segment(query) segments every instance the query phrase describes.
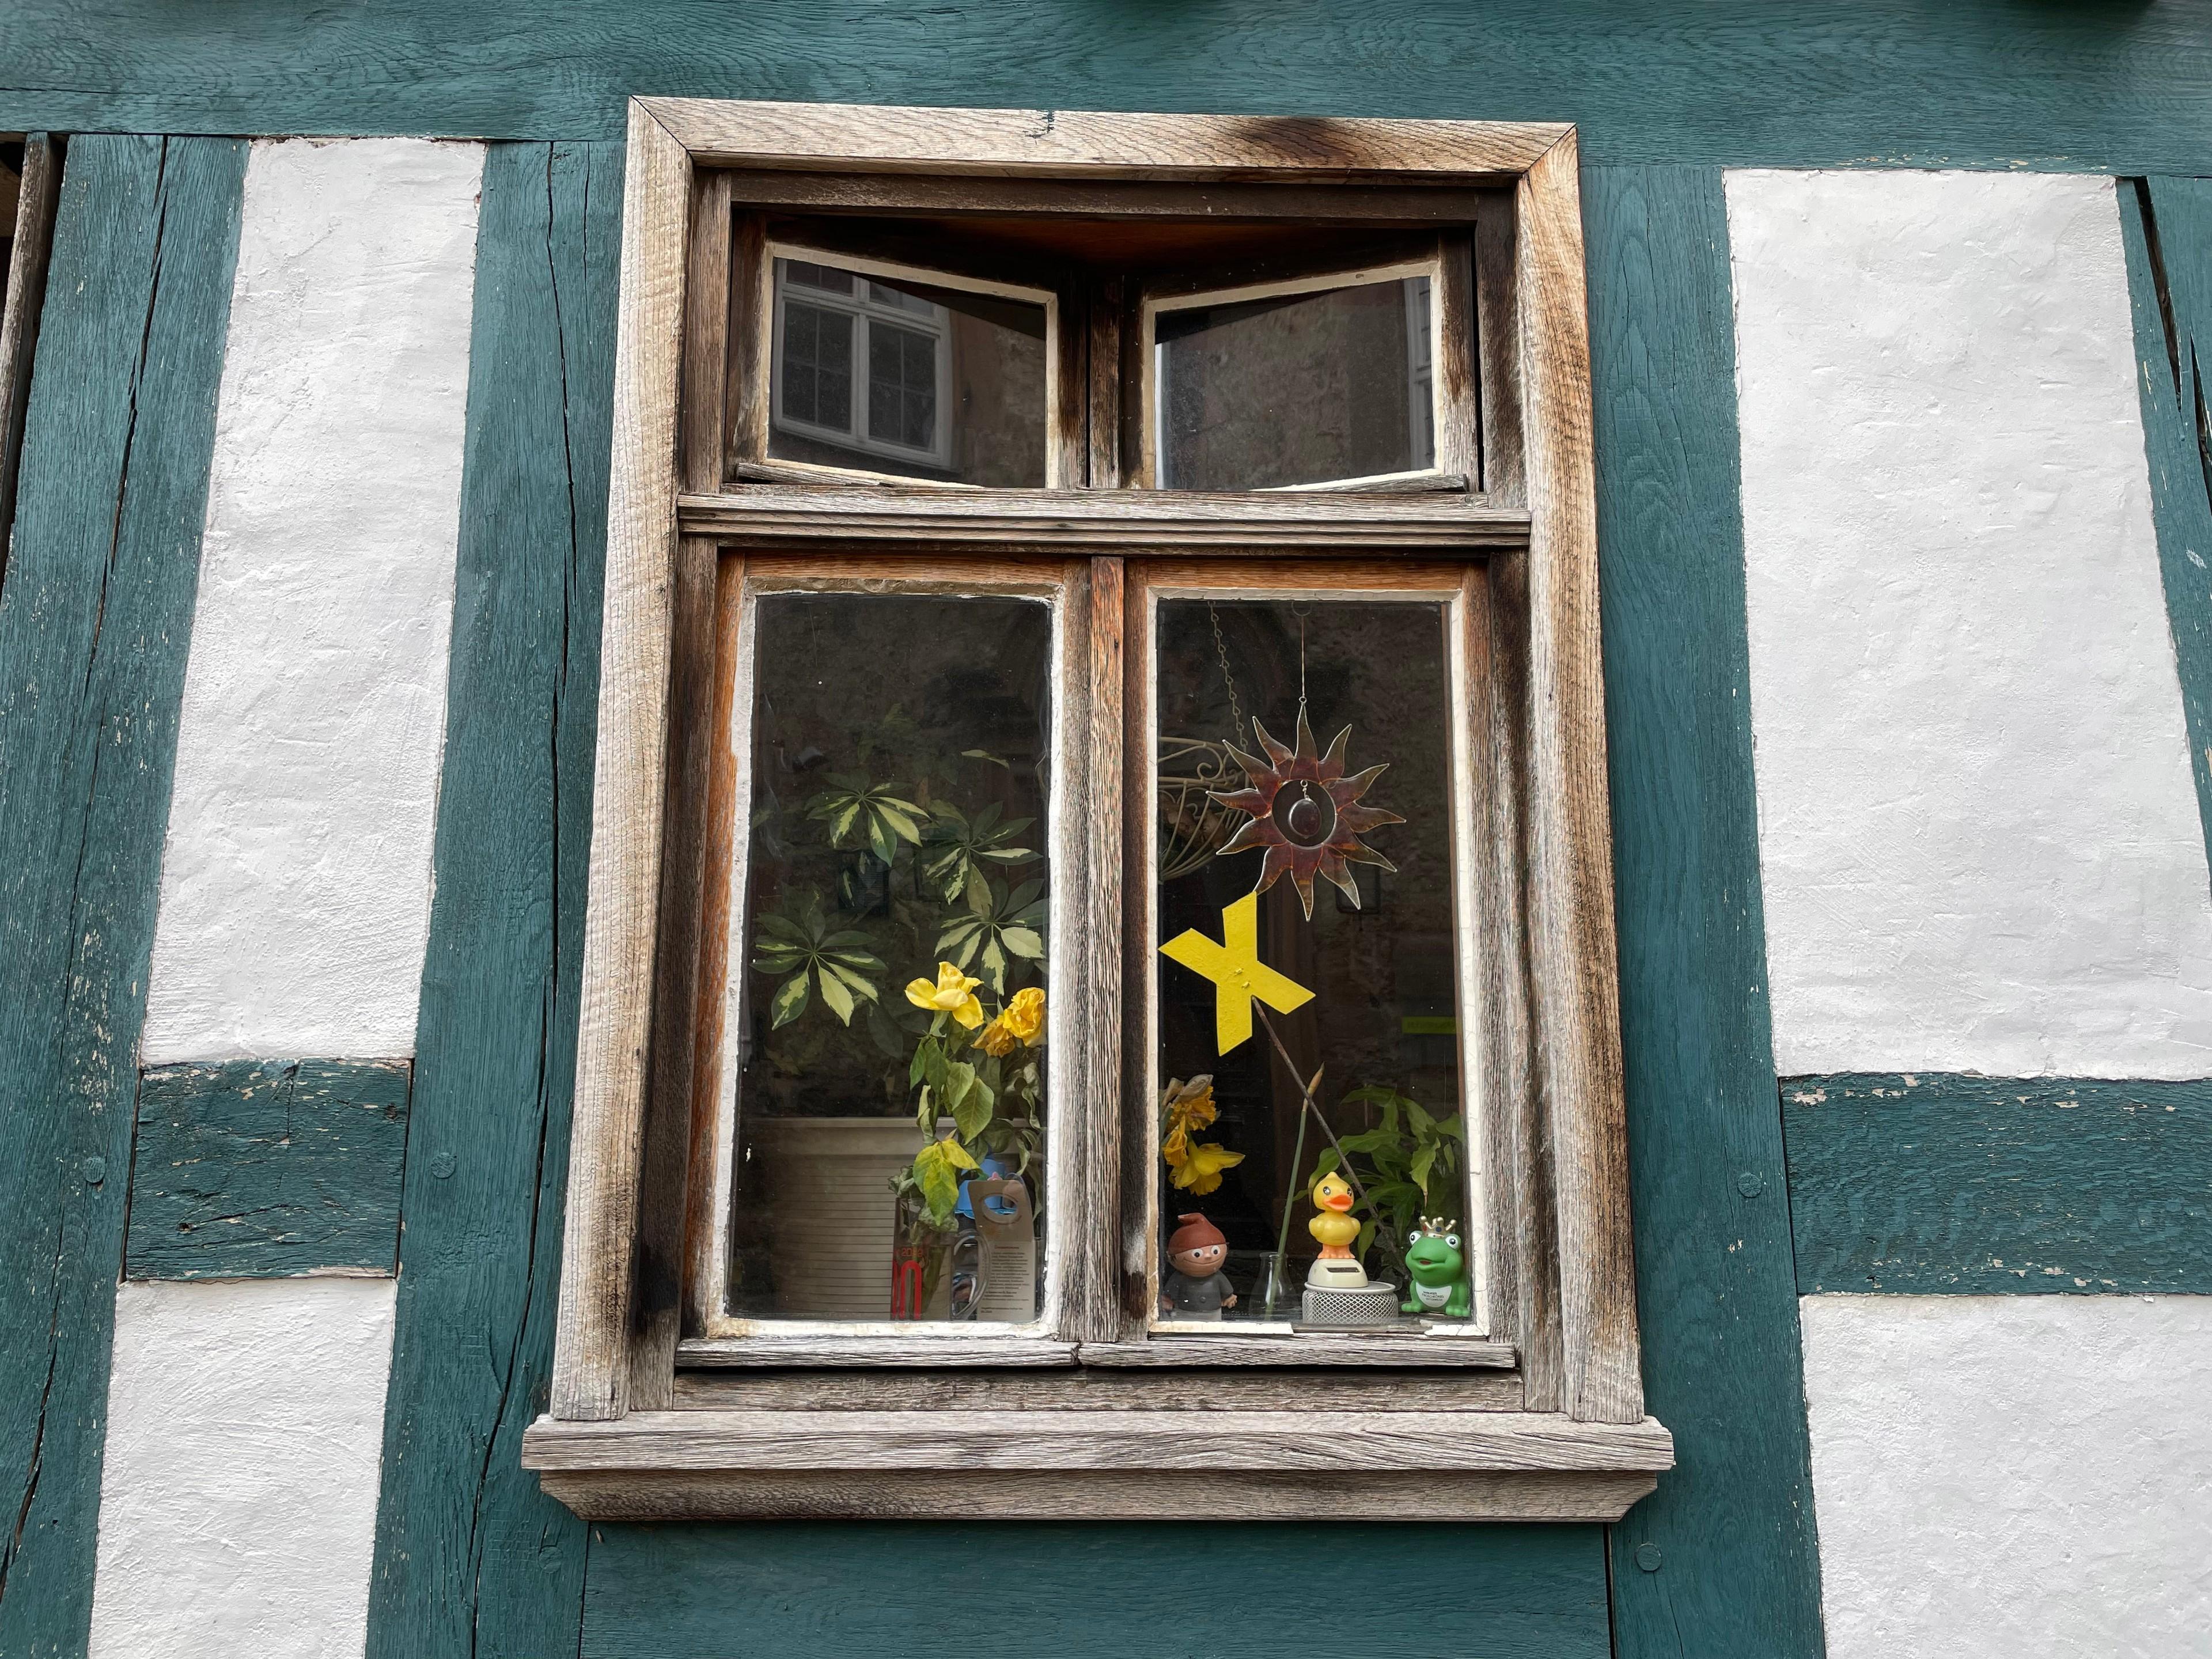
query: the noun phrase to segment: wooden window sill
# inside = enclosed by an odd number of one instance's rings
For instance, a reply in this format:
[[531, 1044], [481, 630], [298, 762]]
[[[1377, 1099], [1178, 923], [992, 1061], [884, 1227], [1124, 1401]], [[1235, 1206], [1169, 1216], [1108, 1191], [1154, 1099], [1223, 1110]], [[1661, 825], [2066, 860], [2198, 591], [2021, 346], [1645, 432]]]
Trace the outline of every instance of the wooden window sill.
[[1024, 552], [1062, 556], [1102, 551], [1128, 556], [1248, 553], [1272, 557], [1518, 550], [1528, 545], [1530, 515], [1525, 507], [1502, 506], [1479, 494], [1217, 493], [1167, 490], [921, 489], [898, 487], [758, 484], [720, 494], [685, 494], [677, 499], [679, 526], [685, 535], [741, 538], [749, 549], [868, 541], [878, 554], [908, 543], [915, 551]]
[[678, 1344], [677, 1363], [681, 1367], [743, 1369], [799, 1368], [1068, 1366], [1164, 1369], [1258, 1367], [1382, 1367], [1513, 1369], [1518, 1360], [1514, 1345], [1471, 1337], [1413, 1332], [1271, 1334], [1161, 1334], [1142, 1342], [1079, 1344], [1058, 1338], [979, 1335], [963, 1328], [957, 1336], [898, 1337], [756, 1335], [686, 1339]]
[[[676, 1520], [802, 1515], [874, 1518], [1291, 1518], [1614, 1522], [1674, 1463], [1672, 1436], [1654, 1419], [1630, 1424], [1576, 1422], [1560, 1414], [1496, 1411], [1218, 1410], [1202, 1402], [1172, 1409], [673, 1410], [635, 1412], [611, 1422], [537, 1420], [525, 1434], [522, 1464], [538, 1472], [544, 1491], [588, 1520]], [[1327, 1399], [1326, 1382], [1312, 1382], [1312, 1395]]]

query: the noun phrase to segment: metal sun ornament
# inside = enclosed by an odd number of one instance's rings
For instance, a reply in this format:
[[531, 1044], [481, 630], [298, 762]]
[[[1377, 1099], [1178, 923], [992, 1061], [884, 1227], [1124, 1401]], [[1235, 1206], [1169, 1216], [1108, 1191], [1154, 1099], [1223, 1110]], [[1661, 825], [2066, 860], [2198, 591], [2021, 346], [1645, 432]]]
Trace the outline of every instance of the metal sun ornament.
[[1395, 873], [1396, 866], [1358, 839], [1364, 832], [1407, 820], [1384, 809], [1360, 804], [1386, 764], [1346, 776], [1345, 757], [1352, 727], [1340, 730], [1324, 754], [1318, 752], [1301, 700], [1295, 749], [1280, 744], [1255, 718], [1252, 729], [1266, 757], [1264, 761], [1229, 745], [1229, 752], [1246, 774], [1249, 787], [1237, 792], [1210, 792], [1223, 805], [1249, 814], [1250, 819], [1221, 850], [1221, 857], [1262, 848], [1266, 854], [1255, 892], [1263, 892], [1287, 873], [1298, 892], [1305, 918], [1312, 919], [1315, 877], [1328, 879], [1358, 908], [1359, 895], [1347, 866], [1363, 862]]

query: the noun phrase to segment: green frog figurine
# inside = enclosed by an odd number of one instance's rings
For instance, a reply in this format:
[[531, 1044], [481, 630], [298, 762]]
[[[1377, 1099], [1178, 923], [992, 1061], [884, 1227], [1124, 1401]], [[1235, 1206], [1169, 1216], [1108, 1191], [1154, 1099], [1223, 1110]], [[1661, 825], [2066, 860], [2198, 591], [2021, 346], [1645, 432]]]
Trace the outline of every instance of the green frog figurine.
[[1406, 1315], [1425, 1315], [1450, 1321], [1464, 1321], [1471, 1316], [1471, 1291], [1455, 1221], [1424, 1217], [1410, 1236], [1404, 1258], [1411, 1294], [1401, 1305]]

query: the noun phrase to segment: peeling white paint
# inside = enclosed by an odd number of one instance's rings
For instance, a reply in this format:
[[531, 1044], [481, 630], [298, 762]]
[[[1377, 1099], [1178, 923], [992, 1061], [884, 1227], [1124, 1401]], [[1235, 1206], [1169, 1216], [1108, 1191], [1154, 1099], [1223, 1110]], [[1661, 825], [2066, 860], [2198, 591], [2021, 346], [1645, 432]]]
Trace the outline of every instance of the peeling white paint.
[[407, 139], [258, 142], [249, 160], [228, 346], [222, 376], [200, 585], [185, 687], [143, 1044], [146, 1062], [284, 1055], [410, 1054], [431, 896], [431, 853], [452, 617], [481, 146]]
[[364, 1651], [386, 1391], [392, 1352], [396, 1281], [384, 1279], [302, 1279], [202, 1283], [126, 1283], [118, 1287], [88, 1659], [357, 1659]]
[[1736, 293], [1751, 675], [1764, 894], [1778, 1069], [1785, 1075], [1863, 1070], [2176, 1078], [2212, 1074], [2212, 897], [2150, 517], [2126, 280], [2111, 179], [1978, 173], [1731, 172], [1726, 181]]
[[1828, 1659], [2172, 1659], [2212, 1655], [2212, 1419], [2204, 1407], [2204, 1379], [2212, 1374], [2212, 1297], [2043, 1295], [1929, 1297], [1820, 1295], [1801, 1299], [1806, 1384]]

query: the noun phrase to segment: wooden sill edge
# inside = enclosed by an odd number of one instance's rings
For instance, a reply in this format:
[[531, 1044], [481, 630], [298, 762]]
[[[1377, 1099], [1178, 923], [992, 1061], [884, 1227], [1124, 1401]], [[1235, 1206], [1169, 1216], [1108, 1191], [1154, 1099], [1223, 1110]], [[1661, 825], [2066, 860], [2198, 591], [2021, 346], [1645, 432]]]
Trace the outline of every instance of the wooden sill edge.
[[935, 1339], [756, 1336], [687, 1339], [679, 1343], [676, 1364], [682, 1368], [722, 1369], [840, 1367], [909, 1368], [1083, 1367], [1163, 1369], [1266, 1367], [1395, 1367], [1511, 1370], [1518, 1362], [1513, 1344], [1460, 1336], [1382, 1335], [1215, 1336], [1180, 1334], [1129, 1343], [1081, 1343], [1035, 1337]]
[[1430, 1412], [1394, 1413], [1292, 1411], [1225, 1412], [1198, 1409], [1125, 1413], [1083, 1411], [656, 1411], [607, 1422], [536, 1421], [525, 1433], [522, 1458], [550, 1494], [587, 1519], [700, 1519], [790, 1515], [861, 1517], [1287, 1518], [1615, 1521], [1674, 1464], [1672, 1436], [1653, 1418], [1626, 1425], [1579, 1423], [1553, 1413]]

